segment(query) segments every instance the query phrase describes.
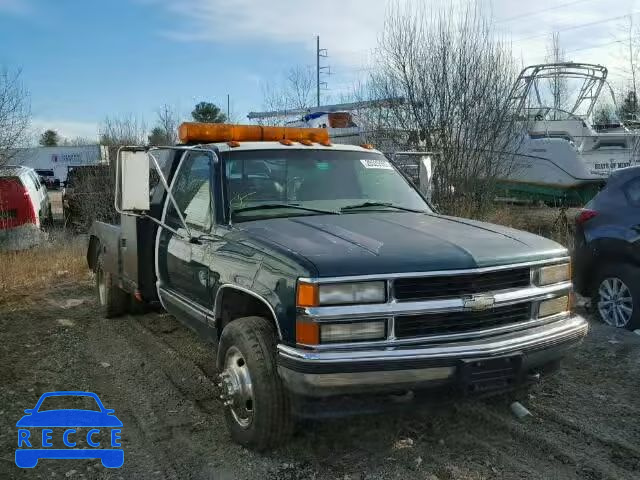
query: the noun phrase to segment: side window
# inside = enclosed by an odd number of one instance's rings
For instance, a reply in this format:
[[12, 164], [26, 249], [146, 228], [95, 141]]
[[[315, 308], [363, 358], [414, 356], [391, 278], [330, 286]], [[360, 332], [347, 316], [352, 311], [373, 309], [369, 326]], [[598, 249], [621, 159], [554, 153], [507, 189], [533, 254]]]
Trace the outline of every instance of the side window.
[[[211, 158], [207, 153], [198, 152], [190, 154], [183, 162], [174, 183], [172, 193], [187, 225], [191, 228], [207, 233], [212, 228], [214, 213], [213, 197], [210, 190], [211, 167]], [[168, 225], [176, 229], [183, 226], [172, 202], [169, 202], [166, 219]]]
[[32, 180], [35, 186], [36, 190], [40, 190], [41, 185], [39, 180], [37, 176], [32, 172], [29, 172], [29, 176]]
[[625, 194], [628, 200], [632, 205], [636, 206], [640, 206], [640, 177], [637, 178], [627, 183], [624, 187]]
[[22, 180], [25, 185], [28, 189], [37, 190], [36, 185], [31, 175], [27, 173], [26, 175], [23, 175]]

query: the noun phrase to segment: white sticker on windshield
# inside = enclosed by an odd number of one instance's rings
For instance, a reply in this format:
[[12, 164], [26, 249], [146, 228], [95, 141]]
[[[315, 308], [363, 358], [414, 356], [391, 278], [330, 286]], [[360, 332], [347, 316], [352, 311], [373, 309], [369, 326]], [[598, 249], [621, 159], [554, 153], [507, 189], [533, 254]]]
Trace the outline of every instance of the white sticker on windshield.
[[378, 169], [393, 170], [393, 168], [387, 159], [361, 159], [360, 161], [365, 168], [370, 169]]

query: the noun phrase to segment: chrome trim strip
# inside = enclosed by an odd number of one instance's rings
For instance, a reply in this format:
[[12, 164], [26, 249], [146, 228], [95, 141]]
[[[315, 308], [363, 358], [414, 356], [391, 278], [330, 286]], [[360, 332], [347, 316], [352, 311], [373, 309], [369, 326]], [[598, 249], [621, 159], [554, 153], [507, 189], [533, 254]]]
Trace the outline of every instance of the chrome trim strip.
[[[404, 315], [458, 311], [464, 311], [464, 302], [462, 298], [410, 302], [399, 302], [395, 300], [382, 304], [369, 304], [298, 308], [299, 314], [318, 322], [346, 320], [375, 317], [387, 317], [397, 315]], [[484, 292], [495, 297], [495, 307], [503, 306], [528, 301], [535, 301], [547, 299], [570, 291], [572, 287], [572, 282], [564, 282], [558, 284], [542, 287], [533, 286], [526, 288], [494, 292]]]
[[526, 321], [487, 329], [464, 332], [416, 337], [396, 338], [395, 333], [393, 338], [389, 337], [385, 340], [377, 341], [359, 342], [327, 344], [310, 345], [304, 344], [297, 344], [298, 347], [308, 348], [319, 351], [359, 349], [364, 347], [369, 348], [388, 347], [386, 348], [422, 344], [441, 344], [445, 342], [453, 342], [468, 339], [476, 339], [519, 331], [544, 325], [564, 319], [570, 316], [570, 311], [538, 319], [534, 317]]
[[[165, 301], [167, 300], [180, 308], [180, 304], [183, 307], [182, 310], [187, 310], [194, 312], [197, 317], [203, 324], [212, 326], [206, 322], [211, 318], [213, 318], [213, 312], [190, 300], [176, 292], [170, 291], [162, 287], [158, 287], [161, 300], [163, 295], [166, 297]], [[164, 305], [166, 302], [160, 302]]]
[[216, 296], [214, 302], [214, 307], [213, 314], [215, 319], [218, 319], [220, 316], [219, 307], [220, 309], [219, 300], [222, 290], [226, 288], [231, 288], [248, 294], [256, 298], [266, 305], [273, 317], [277, 330], [279, 339], [282, 340], [282, 333], [280, 328], [279, 321], [274, 309], [271, 305], [265, 298], [254, 292], [246, 288], [230, 283], [226, 283], [221, 285], [216, 293]]
[[527, 330], [525, 334], [521, 332], [516, 332], [489, 339], [478, 339], [474, 341], [451, 343], [410, 348], [384, 348], [363, 350], [333, 351], [313, 351], [300, 349], [282, 344], [277, 344], [278, 354], [293, 361], [316, 364], [364, 362], [430, 359], [455, 359], [480, 357], [503, 354], [514, 352], [529, 348], [541, 347], [561, 341], [569, 341], [583, 337], [587, 334], [589, 327], [587, 321], [581, 317], [576, 315], [565, 319]]
[[380, 386], [400, 384], [413, 384], [430, 381], [442, 380], [446, 380], [454, 376], [457, 367], [446, 366], [444, 367], [435, 367], [386, 371], [360, 372], [326, 373], [315, 374], [311, 373], [300, 373], [306, 383], [319, 388], [329, 388], [351, 387], [364, 385], [369, 386]]
[[514, 269], [526, 267], [537, 266], [559, 263], [569, 262], [570, 258], [567, 254], [566, 249], [552, 250], [554, 251], [544, 252], [550, 255], [557, 254], [561, 254], [565, 256], [541, 260], [521, 263], [469, 269], [453, 270], [445, 270], [422, 272], [414, 272], [344, 276], [340, 277], [322, 277], [306, 278], [302, 277], [297, 280], [302, 282], [313, 283], [334, 283], [358, 281], [373, 280], [388, 280], [400, 278], [430, 277], [439, 276], [448, 276], [490, 272], [495, 271]]

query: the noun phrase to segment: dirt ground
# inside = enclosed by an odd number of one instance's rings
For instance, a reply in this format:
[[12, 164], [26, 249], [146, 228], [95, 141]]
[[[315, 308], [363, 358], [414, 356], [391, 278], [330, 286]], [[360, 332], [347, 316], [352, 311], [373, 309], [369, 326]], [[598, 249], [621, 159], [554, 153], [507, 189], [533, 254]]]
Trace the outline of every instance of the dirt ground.
[[[564, 362], [562, 370], [519, 399], [533, 414], [520, 421], [509, 411], [510, 398], [461, 402], [449, 405], [394, 413], [304, 423], [288, 446], [267, 454], [254, 453], [232, 443], [225, 429], [218, 389], [214, 381], [214, 349], [168, 315], [155, 313], [110, 320], [100, 318], [90, 283], [60, 285], [50, 291], [27, 292], [21, 302], [0, 307], [0, 479], [59, 478], [116, 479], [354, 479], [625, 479], [640, 478], [640, 336], [593, 323], [589, 338]], [[113, 408], [124, 425], [122, 433], [125, 462], [121, 469], [104, 469], [97, 460], [43, 460], [32, 470], [20, 469], [13, 463], [18, 431], [15, 425], [25, 408], [32, 408], [43, 391], [84, 390], [97, 393], [107, 408]]]

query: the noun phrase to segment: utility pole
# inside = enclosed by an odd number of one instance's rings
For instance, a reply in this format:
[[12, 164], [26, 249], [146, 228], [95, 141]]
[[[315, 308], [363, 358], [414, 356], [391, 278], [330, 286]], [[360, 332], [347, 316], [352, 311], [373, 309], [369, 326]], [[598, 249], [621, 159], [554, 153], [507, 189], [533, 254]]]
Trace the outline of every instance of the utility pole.
[[322, 70], [328, 70], [328, 74], [330, 74], [330, 66], [321, 66], [320, 62], [322, 58], [327, 58], [328, 54], [327, 49], [320, 49], [320, 37], [316, 35], [316, 77], [317, 87], [316, 91], [317, 95], [317, 106], [320, 107], [320, 93], [322, 85], [326, 86], [328, 84], [325, 82], [321, 82], [321, 74]]
[[227, 94], [227, 122], [231, 121], [230, 120], [230, 94]]

